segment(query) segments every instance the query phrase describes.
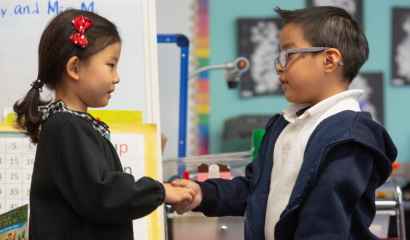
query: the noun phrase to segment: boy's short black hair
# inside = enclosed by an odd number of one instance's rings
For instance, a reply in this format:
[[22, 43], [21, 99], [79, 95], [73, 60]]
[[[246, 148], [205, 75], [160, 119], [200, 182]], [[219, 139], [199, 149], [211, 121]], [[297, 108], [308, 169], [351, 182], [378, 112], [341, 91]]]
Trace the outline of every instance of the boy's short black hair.
[[360, 69], [369, 56], [369, 49], [367, 40], [362, 26], [354, 20], [351, 14], [342, 8], [330, 6], [321, 6], [319, 7], [313, 7], [295, 10], [283, 10], [278, 7], [275, 10], [279, 15], [284, 24], [293, 23], [301, 27], [305, 39], [314, 47], [325, 47], [336, 48], [341, 52], [344, 70], [343, 77], [349, 79], [349, 85], [358, 73]]

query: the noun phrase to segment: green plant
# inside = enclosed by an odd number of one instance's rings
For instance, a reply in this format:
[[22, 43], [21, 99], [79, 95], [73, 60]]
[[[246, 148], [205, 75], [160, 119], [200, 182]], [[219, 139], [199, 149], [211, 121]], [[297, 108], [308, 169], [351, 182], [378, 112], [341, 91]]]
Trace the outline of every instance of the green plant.
[[26, 237], [26, 233], [24, 230], [23, 233], [20, 235], [18, 235], [18, 240], [26, 240], [27, 238]]

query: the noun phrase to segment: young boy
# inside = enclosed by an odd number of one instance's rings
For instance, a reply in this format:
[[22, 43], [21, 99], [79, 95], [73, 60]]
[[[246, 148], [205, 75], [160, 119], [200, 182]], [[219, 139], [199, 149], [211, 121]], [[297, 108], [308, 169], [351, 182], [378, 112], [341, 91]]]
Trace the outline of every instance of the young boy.
[[185, 180], [175, 180], [172, 185], [192, 188], [197, 194], [192, 204], [182, 203], [171, 205], [180, 214], [190, 210], [203, 212], [207, 216], [245, 216], [245, 237], [250, 240], [315, 239], [337, 240], [342, 239], [379, 239], [368, 230], [375, 215], [375, 189], [386, 181], [392, 169], [392, 165], [397, 155], [397, 150], [385, 129], [374, 121], [369, 113], [361, 112], [357, 98], [364, 92], [360, 90], [348, 90], [349, 83], [353, 80], [368, 57], [369, 51], [368, 44], [362, 27], [352, 19], [351, 15], [341, 8], [327, 6], [288, 11], [277, 8], [276, 11], [286, 25], [280, 34], [280, 47], [282, 51], [276, 61], [276, 67], [287, 101], [294, 103], [283, 110], [281, 115], [276, 115], [266, 124], [266, 133], [262, 140], [258, 157], [246, 167], [246, 177], [237, 177], [232, 180], [212, 179], [197, 183]]

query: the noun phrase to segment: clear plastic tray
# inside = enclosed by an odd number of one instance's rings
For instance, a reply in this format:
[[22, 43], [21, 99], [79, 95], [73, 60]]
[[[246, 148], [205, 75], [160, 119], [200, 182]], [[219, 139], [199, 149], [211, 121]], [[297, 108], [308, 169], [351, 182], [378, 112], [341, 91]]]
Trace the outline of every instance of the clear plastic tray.
[[168, 182], [171, 178], [182, 178], [182, 171], [189, 171], [190, 180], [196, 180], [197, 177], [198, 167], [199, 166], [204, 163], [209, 165], [214, 163], [219, 164], [227, 165], [230, 169], [231, 173], [231, 178], [239, 176], [244, 176], [245, 172], [244, 172], [246, 165], [252, 161], [252, 151], [246, 151], [244, 152], [239, 152], [219, 154], [205, 155], [189, 157], [182, 158], [168, 159], [163, 160], [163, 178], [164, 182]]

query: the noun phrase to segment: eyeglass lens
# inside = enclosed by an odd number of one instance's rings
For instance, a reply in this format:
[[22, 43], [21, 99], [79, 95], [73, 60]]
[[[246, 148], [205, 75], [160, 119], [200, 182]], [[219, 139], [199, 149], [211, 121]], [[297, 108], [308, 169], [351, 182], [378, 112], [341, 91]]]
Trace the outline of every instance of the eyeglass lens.
[[287, 56], [286, 52], [281, 52], [280, 55], [280, 64], [282, 68], [286, 67], [287, 63]]
[[281, 52], [277, 58], [275, 60], [275, 69], [279, 63], [281, 67], [284, 68], [286, 67], [287, 63], [287, 56], [286, 52]]

